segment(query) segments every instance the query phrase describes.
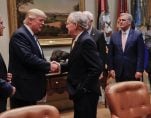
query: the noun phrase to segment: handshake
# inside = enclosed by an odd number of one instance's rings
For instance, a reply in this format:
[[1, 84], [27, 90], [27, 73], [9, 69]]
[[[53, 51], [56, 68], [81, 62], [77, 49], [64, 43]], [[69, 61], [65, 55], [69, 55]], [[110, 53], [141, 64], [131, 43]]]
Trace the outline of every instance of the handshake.
[[61, 64], [55, 61], [51, 61], [50, 64], [51, 64], [50, 67], [50, 72], [53, 73], [59, 73], [61, 70], [60, 65]]

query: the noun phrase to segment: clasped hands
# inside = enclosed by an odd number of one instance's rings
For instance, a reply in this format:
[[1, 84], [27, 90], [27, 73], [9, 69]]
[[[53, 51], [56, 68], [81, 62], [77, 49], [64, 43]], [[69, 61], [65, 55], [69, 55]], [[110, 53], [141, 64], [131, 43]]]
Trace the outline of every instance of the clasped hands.
[[55, 61], [51, 61], [50, 64], [51, 64], [50, 68], [51, 66], [50, 71], [51, 73], [60, 72], [60, 63], [59, 63]]

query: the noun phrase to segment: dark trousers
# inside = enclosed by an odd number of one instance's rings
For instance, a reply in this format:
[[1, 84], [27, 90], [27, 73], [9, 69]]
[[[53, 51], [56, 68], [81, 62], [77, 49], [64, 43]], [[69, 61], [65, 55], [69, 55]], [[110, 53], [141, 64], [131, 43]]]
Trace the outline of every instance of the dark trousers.
[[74, 104], [74, 118], [96, 118], [97, 112], [97, 107], [99, 96], [99, 94], [93, 93], [86, 93], [82, 95], [79, 99], [73, 100]]
[[136, 79], [135, 77], [135, 73], [134, 76], [129, 77], [124, 74], [125, 73], [123, 69], [122, 72], [120, 76], [118, 78], [116, 75], [115, 79], [116, 77], [116, 82], [120, 82], [129, 81], [140, 81], [141, 79], [142, 78]]
[[0, 99], [0, 113], [6, 111], [7, 103], [7, 98], [4, 98]]
[[142, 79], [140, 78], [141, 79], [131, 78], [126, 78], [116, 77], [116, 82], [120, 82], [129, 81], [140, 81]]
[[13, 108], [24, 107], [25, 106], [36, 105], [36, 101], [30, 101], [22, 100], [17, 98], [11, 97], [10, 100], [10, 104], [11, 110]]

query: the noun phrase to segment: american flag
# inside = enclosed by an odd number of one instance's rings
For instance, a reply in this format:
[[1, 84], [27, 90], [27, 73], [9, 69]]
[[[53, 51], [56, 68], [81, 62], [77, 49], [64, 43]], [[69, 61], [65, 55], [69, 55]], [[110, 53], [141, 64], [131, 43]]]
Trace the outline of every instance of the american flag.
[[103, 30], [107, 33], [111, 32], [112, 31], [111, 24], [110, 14], [109, 11], [108, 0], [98, 0], [98, 16], [97, 25], [98, 23], [97, 27], [98, 29]]

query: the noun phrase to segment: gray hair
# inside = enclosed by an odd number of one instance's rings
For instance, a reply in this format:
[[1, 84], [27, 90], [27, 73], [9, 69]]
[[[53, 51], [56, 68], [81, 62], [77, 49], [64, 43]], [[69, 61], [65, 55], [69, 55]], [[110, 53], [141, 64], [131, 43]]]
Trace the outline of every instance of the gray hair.
[[128, 19], [126, 20], [129, 20], [131, 23], [133, 20], [133, 18], [131, 14], [127, 13], [121, 13], [120, 16], [125, 16], [126, 15]]
[[88, 27], [88, 21], [86, 15], [82, 15], [84, 14], [80, 11], [78, 11], [70, 13], [67, 20], [70, 22], [74, 23], [78, 25], [83, 29], [87, 29]]
[[83, 11], [83, 14], [86, 15], [89, 21], [94, 21], [94, 17], [93, 14], [89, 11]]
[[31, 10], [27, 11], [26, 16], [24, 22], [26, 25], [29, 18], [31, 19], [34, 19], [38, 17], [47, 18], [46, 14], [41, 10], [37, 9], [29, 9]]

